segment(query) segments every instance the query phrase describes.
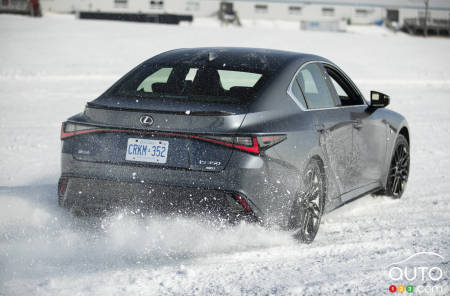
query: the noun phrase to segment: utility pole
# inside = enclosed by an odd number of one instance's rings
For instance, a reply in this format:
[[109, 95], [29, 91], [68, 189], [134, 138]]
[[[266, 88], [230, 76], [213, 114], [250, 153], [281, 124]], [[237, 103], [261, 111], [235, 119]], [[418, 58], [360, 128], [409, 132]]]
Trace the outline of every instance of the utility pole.
[[424, 30], [424, 35], [426, 38], [428, 34], [427, 29], [428, 16], [429, 6], [429, 1], [431, 0], [425, 0], [425, 13]]

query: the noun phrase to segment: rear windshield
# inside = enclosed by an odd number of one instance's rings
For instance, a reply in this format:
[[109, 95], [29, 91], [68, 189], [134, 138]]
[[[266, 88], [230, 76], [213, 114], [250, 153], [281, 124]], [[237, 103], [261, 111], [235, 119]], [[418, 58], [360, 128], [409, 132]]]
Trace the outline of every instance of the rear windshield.
[[222, 68], [206, 65], [189, 65], [184, 64], [172, 65], [144, 64], [132, 73], [125, 77], [125, 79], [111, 90], [110, 95], [117, 96], [133, 97], [153, 99], [176, 100], [205, 102], [231, 104], [246, 104], [253, 98], [261, 87], [267, 76], [263, 73], [255, 73], [226, 68], [226, 65]]

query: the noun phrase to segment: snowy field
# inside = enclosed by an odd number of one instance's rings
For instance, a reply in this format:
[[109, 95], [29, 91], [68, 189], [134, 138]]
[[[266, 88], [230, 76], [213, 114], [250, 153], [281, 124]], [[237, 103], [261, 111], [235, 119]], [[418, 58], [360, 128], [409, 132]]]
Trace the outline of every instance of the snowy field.
[[[347, 33], [304, 32], [283, 23], [253, 24], [243, 28], [220, 27], [212, 21], [200, 21], [190, 25], [177, 26], [78, 20], [70, 16], [49, 15], [40, 19], [0, 14], [0, 295], [299, 295], [330, 295], [351, 294], [386, 295], [391, 284], [408, 284], [404, 282], [392, 282], [386, 267], [418, 252], [434, 252], [443, 256], [444, 275], [438, 283], [426, 281], [414, 284], [427, 286], [438, 284], [444, 288], [441, 292], [418, 295], [449, 294], [450, 220], [450, 39], [423, 38], [391, 33], [383, 28], [351, 27]], [[337, 63], [357, 82], [366, 95], [371, 88], [391, 94], [391, 109], [403, 113], [410, 123], [412, 150], [411, 176], [403, 200], [366, 196], [325, 216], [318, 235], [313, 245], [298, 245], [288, 233], [247, 224], [230, 227], [189, 219], [170, 220], [160, 217], [141, 219], [121, 213], [101, 220], [75, 218], [57, 206], [56, 185], [59, 175], [60, 123], [69, 116], [82, 110], [85, 103], [97, 96], [132, 67], [157, 53], [174, 48], [198, 46], [246, 46], [282, 49], [319, 54]]]

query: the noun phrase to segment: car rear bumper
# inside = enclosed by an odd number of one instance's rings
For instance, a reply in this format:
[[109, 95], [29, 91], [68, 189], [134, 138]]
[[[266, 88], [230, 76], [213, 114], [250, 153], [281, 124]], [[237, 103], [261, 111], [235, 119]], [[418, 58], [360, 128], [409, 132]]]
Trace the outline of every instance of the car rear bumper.
[[[234, 153], [226, 169], [218, 172], [198, 171], [147, 166], [142, 166], [80, 161], [73, 158], [71, 154], [62, 153], [62, 178], [68, 180], [67, 189], [62, 197], [63, 204], [68, 207], [84, 205], [96, 211], [122, 205], [140, 206], [147, 209], [165, 212], [181, 212], [208, 213], [221, 216], [249, 215], [266, 224], [286, 225], [292, 201], [298, 188], [294, 176], [297, 172], [267, 158], [252, 155], [245, 153]], [[231, 195], [235, 193], [242, 197], [249, 206], [250, 211], [246, 211], [241, 204], [238, 212], [235, 206], [236, 198]]]
[[248, 221], [259, 221], [246, 202], [245, 198], [233, 192], [219, 190], [195, 188], [127, 182], [73, 177], [62, 177], [66, 182], [66, 189], [61, 197], [62, 206], [90, 214], [100, 214], [122, 208], [126, 208], [137, 213], [154, 213], [166, 214], [212, 216], [230, 221], [235, 221], [244, 219]]

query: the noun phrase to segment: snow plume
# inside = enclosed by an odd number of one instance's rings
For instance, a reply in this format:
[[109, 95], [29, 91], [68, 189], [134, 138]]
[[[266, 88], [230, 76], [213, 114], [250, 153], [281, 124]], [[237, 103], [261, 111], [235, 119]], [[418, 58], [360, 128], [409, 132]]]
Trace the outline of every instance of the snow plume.
[[80, 272], [93, 269], [122, 269], [150, 265], [154, 267], [170, 264], [175, 264], [207, 255], [273, 247], [294, 243], [289, 234], [264, 228], [258, 225], [243, 222], [233, 226], [221, 221], [184, 217], [165, 217], [158, 215], [147, 216], [137, 215], [125, 210], [103, 217], [75, 217], [70, 213], [56, 205], [54, 190], [56, 186], [49, 185], [31, 188], [11, 189], [3, 189], [0, 198], [0, 263], [0, 278], [37, 275], [43, 273], [53, 273]]

